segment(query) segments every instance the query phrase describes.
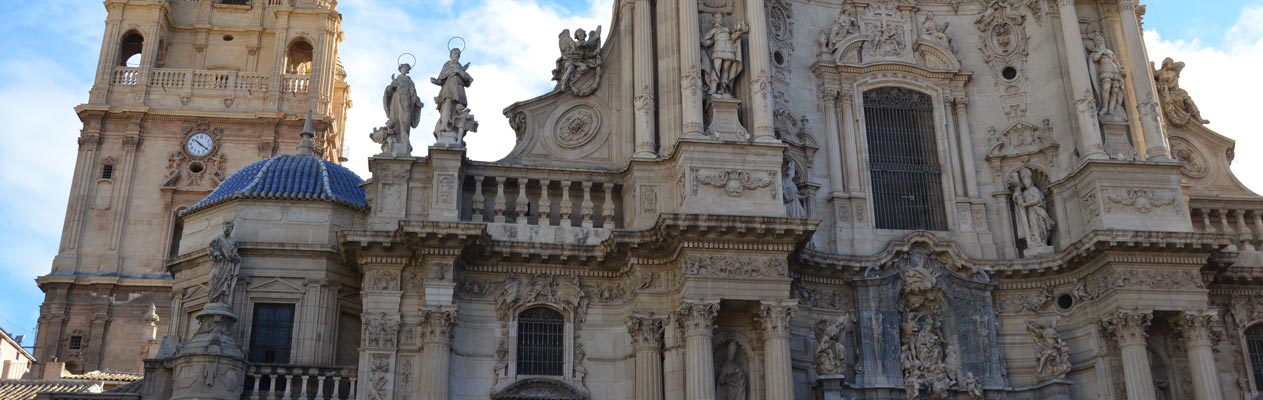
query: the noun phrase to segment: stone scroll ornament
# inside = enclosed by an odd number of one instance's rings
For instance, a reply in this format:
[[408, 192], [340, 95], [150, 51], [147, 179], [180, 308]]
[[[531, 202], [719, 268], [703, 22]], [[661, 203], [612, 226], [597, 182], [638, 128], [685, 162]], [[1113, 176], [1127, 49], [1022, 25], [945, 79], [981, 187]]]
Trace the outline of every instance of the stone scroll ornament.
[[383, 104], [387, 117], [385, 126], [374, 129], [370, 137], [374, 142], [380, 144], [382, 148], [382, 155], [406, 156], [411, 154], [410, 134], [412, 129], [418, 127], [421, 110], [424, 106], [419, 97], [414, 83], [408, 74], [412, 68], [412, 64], [406, 63], [400, 63], [398, 67], [399, 75], [392, 75], [392, 82], [385, 88], [383, 96]]
[[472, 84], [473, 79], [467, 71], [470, 63], [461, 64], [460, 59], [463, 49], [454, 47], [449, 49], [449, 60], [445, 62], [437, 76], [430, 78], [431, 83], [440, 87], [440, 91], [434, 99], [440, 115], [435, 128], [436, 145], [452, 147], [464, 147], [463, 137], [468, 132], [477, 132], [478, 124], [469, 109], [465, 89]]
[[572, 40], [569, 28], [564, 30], [558, 35], [560, 55], [556, 61], [556, 66], [552, 73], [552, 80], [557, 82], [556, 91], [567, 91], [576, 96], [585, 97], [594, 93], [599, 86], [602, 74], [601, 39], [601, 25], [590, 33], [582, 29], [576, 29]]
[[223, 223], [223, 233], [211, 241], [209, 251], [214, 262], [212, 270], [208, 303], [214, 303], [231, 304], [239, 272], [240, 260], [236, 241], [231, 237], [234, 227], [234, 223], [229, 221]]
[[1155, 70], [1154, 76], [1159, 96], [1166, 119], [1170, 123], [1175, 126], [1184, 126], [1191, 122], [1199, 124], [1208, 124], [1209, 120], [1203, 119], [1197, 106], [1193, 101], [1188, 93], [1179, 86], [1180, 73], [1186, 65], [1182, 62], [1177, 62], [1168, 57], [1163, 60], [1161, 68]]

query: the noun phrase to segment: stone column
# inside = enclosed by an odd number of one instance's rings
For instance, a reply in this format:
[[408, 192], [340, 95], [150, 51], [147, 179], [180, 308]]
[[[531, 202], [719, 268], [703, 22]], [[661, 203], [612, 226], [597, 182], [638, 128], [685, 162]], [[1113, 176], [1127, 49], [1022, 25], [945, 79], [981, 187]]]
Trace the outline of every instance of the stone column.
[[1148, 311], [1129, 311], [1121, 310], [1103, 318], [1103, 323], [1107, 332], [1111, 333], [1118, 344], [1122, 354], [1125, 384], [1128, 400], [1149, 400], [1155, 398], [1151, 372], [1146, 347], [1146, 330], [1152, 320], [1152, 314]]
[[979, 197], [974, 159], [974, 151], [972, 141], [972, 134], [967, 115], [968, 100], [964, 97], [957, 97], [953, 99], [953, 104], [959, 137], [962, 165], [964, 176], [966, 193], [968, 197], [973, 198]]
[[631, 335], [635, 352], [635, 400], [663, 400], [664, 389], [663, 385], [661, 348], [664, 330], [664, 320], [648, 317], [631, 316], [626, 322], [629, 334]]
[[824, 131], [827, 140], [828, 162], [828, 177], [831, 192], [846, 192], [842, 165], [841, 134], [838, 129], [837, 99], [840, 93], [837, 89], [825, 88], [821, 93], [820, 97], [823, 117]]
[[846, 168], [846, 179], [849, 193], [856, 193], [860, 191], [860, 181], [858, 157], [858, 141], [857, 137], [858, 133], [855, 122], [855, 116], [854, 97], [851, 92], [844, 92], [840, 95], [841, 101], [841, 113], [839, 114], [842, 119], [842, 133], [844, 137]]
[[701, 71], [701, 50], [697, 0], [679, 0], [679, 8], [681, 73], [682, 71], [681, 84], [683, 130], [684, 138], [705, 138], [703, 116], [703, 95]]
[[664, 352], [664, 400], [685, 400], [686, 375], [684, 362], [685, 338], [684, 322], [682, 313], [672, 313], [668, 320], [667, 328], [664, 333], [664, 344], [666, 348]]
[[719, 304], [717, 300], [709, 301], [699, 301], [685, 300], [680, 312], [685, 324], [686, 353], [685, 368], [687, 373], [686, 390], [686, 400], [715, 400], [715, 383], [712, 341], [714, 322], [719, 310]]
[[653, 39], [652, 4], [650, 0], [638, 0], [634, 5], [634, 61], [635, 67], [633, 71], [634, 88], [637, 92], [634, 99], [635, 113], [635, 149], [634, 158], [655, 158], [656, 154], [655, 122], [655, 99]]
[[1162, 121], [1160, 117], [1160, 108], [1152, 68], [1146, 53], [1136, 10], [1136, 0], [1119, 0], [1118, 4], [1123, 30], [1123, 43], [1126, 49], [1126, 62], [1129, 73], [1133, 75], [1131, 81], [1134, 86], [1140, 123], [1146, 145], [1145, 156], [1147, 160], [1170, 160], [1170, 153]]
[[423, 343], [423, 366], [419, 387], [424, 388], [428, 400], [449, 400], [449, 364], [452, 330], [457, 309], [453, 306], [423, 308], [421, 312], [421, 321], [420, 325]]
[[749, 47], [748, 61], [751, 75], [751, 105], [754, 141], [766, 143], [780, 143], [780, 140], [775, 137], [772, 106], [773, 102], [770, 54], [766, 13], [764, 6], [764, 0], [746, 0], [746, 18], [750, 29], [747, 36]]
[[787, 299], [772, 301], [763, 301], [755, 320], [755, 329], [764, 337], [764, 364], [766, 399], [794, 399], [791, 355], [789, 345], [790, 323], [797, 308], [797, 300]]
[[1180, 319], [1180, 327], [1184, 336], [1188, 359], [1190, 364], [1195, 397], [1198, 400], [1224, 399], [1218, 380], [1218, 375], [1216, 370], [1211, 333], [1212, 326], [1220, 319], [1214, 310], [1203, 310], [1205, 311], [1185, 312]]
[[1074, 0], [1058, 0], [1063, 43], [1066, 57], [1065, 62], [1070, 70], [1071, 86], [1071, 94], [1074, 98], [1080, 141], [1079, 151], [1085, 159], [1106, 159], [1097, 113], [1098, 109], [1091, 85], [1091, 80], [1078, 21], [1077, 13], [1074, 7]]

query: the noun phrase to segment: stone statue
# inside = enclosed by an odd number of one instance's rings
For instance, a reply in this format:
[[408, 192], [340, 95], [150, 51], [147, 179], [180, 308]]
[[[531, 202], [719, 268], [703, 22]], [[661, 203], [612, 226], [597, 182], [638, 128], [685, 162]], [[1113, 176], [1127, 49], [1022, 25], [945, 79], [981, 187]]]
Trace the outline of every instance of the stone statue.
[[1118, 120], [1125, 120], [1125, 113], [1119, 113], [1124, 97], [1123, 81], [1126, 75], [1125, 70], [1118, 64], [1114, 52], [1106, 48], [1102, 47], [1091, 54], [1091, 60], [1096, 66], [1100, 95], [1100, 106], [1099, 115], [1104, 116], [1111, 116]]
[[1011, 192], [1012, 201], [1014, 205], [1015, 224], [1017, 228], [1017, 239], [1025, 242], [1025, 249], [1032, 254], [1044, 254], [1051, 249], [1048, 244], [1054, 222], [1047, 212], [1045, 201], [1042, 191], [1033, 182], [1032, 171], [1028, 168], [1022, 168], [1011, 176], [1009, 184]]
[[212, 268], [209, 297], [208, 303], [215, 303], [230, 304], [238, 277], [240, 260], [237, 244], [231, 237], [234, 226], [234, 222], [228, 221], [223, 223], [223, 234], [217, 237], [211, 241], [209, 251], [214, 262]]
[[733, 84], [743, 69], [743, 59], [740, 44], [741, 38], [750, 30], [746, 23], [740, 22], [735, 29], [731, 29], [723, 24], [723, 14], [715, 12], [712, 16], [712, 26], [702, 39], [702, 47], [710, 48], [707, 79], [708, 91], [711, 96], [726, 98], [731, 98], [734, 90]]
[[961, 383], [962, 388], [966, 393], [966, 399], [973, 400], [980, 400], [984, 399], [984, 387], [982, 381], [971, 373], [967, 373]]
[[935, 17], [933, 13], [927, 12], [924, 20], [922, 24], [922, 28], [921, 37], [926, 40], [940, 43], [945, 45], [949, 44], [950, 40], [945, 32], [949, 23], [945, 22], [940, 24], [935, 21]]
[[739, 349], [737, 341], [732, 341], [728, 343], [727, 354], [727, 359], [722, 367], [718, 378], [719, 400], [747, 400], [748, 375], [742, 366], [738, 364], [737, 359]]
[[443, 66], [438, 76], [430, 79], [431, 83], [441, 87], [439, 94], [434, 98], [440, 114], [435, 131], [435, 136], [439, 145], [460, 145], [459, 134], [451, 129], [453, 125], [452, 121], [462, 109], [468, 105], [465, 89], [472, 84], [473, 79], [467, 72], [469, 64], [460, 65], [461, 49], [454, 48], [449, 51], [450, 59]]
[[857, 19], [853, 15], [853, 8], [848, 4], [844, 6], [835, 19], [833, 24], [829, 29], [822, 31], [821, 38], [822, 54], [829, 54], [834, 61], [838, 60], [842, 50], [838, 47], [841, 42], [847, 38], [860, 32], [860, 26]]
[[1026, 321], [1026, 327], [1037, 347], [1037, 362], [1036, 371], [1040, 380], [1063, 378], [1071, 369], [1068, 346], [1060, 337], [1055, 328], [1058, 318], [1054, 318], [1046, 321], [1032, 318]]
[[814, 358], [814, 363], [817, 375], [840, 375], [844, 374], [845, 356], [845, 345], [841, 342], [848, 316], [841, 316], [833, 320], [823, 319], [817, 322], [816, 327], [817, 343]]
[[[557, 81], [556, 90], [568, 90], [577, 96], [586, 96], [592, 94], [597, 88], [601, 75], [601, 67], [602, 61], [600, 52], [601, 44], [601, 27], [599, 26], [590, 34], [581, 29], [576, 29], [572, 40], [569, 29], [563, 30], [559, 35], [560, 56], [556, 62], [556, 67], [552, 72], [552, 80]], [[581, 81], [590, 71], [594, 78], [582, 83]]]
[[797, 185], [794, 180], [796, 176], [796, 164], [791, 161], [787, 163], [786, 171], [782, 181], [783, 202], [785, 203], [787, 211], [787, 216], [793, 218], [807, 218], [807, 213], [803, 205], [803, 200], [804, 196], [800, 194]]
[[456, 143], [463, 145], [466, 133], [471, 132], [477, 132], [479, 124], [474, 117], [471, 111], [468, 107], [461, 105], [457, 105], [454, 113], [447, 128], [451, 132], [455, 134]]
[[1179, 86], [1180, 74], [1186, 63], [1175, 61], [1168, 57], [1163, 60], [1161, 69], [1156, 69], [1154, 75], [1160, 100], [1168, 122], [1176, 126], [1184, 126], [1190, 121], [1202, 124], [1210, 123], [1210, 120], [1203, 119], [1197, 106], [1193, 101], [1188, 93]]
[[374, 132], [374, 142], [380, 135], [384, 153], [390, 142], [403, 144], [402, 148], [395, 151], [396, 155], [406, 155], [411, 153], [410, 130], [419, 124], [420, 111], [424, 106], [418, 96], [414, 83], [408, 74], [411, 69], [411, 65], [405, 63], [398, 66], [399, 75], [392, 77], [392, 82], [386, 87], [383, 97], [383, 104], [388, 118], [384, 132]]

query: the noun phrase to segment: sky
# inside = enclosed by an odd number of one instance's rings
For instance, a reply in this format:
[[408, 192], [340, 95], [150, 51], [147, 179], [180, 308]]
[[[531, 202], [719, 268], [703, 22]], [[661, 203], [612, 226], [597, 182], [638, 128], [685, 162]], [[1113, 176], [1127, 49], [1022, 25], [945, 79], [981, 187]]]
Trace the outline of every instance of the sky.
[[[0, 260], [0, 328], [32, 339], [42, 296], [33, 279], [49, 272], [60, 238], [81, 125], [72, 108], [86, 101], [102, 40], [105, 12], [101, 2], [80, 0], [0, 1], [0, 15], [7, 16], [0, 26], [0, 172]], [[401, 53], [412, 53], [418, 61], [412, 73], [426, 105], [420, 127], [433, 127], [436, 117], [431, 100], [438, 89], [422, 79], [434, 75], [446, 59], [449, 38], [457, 36], [465, 40], [464, 62], [473, 63], [469, 71], [475, 80], [468, 92], [470, 108], [480, 121], [480, 131], [467, 137], [470, 158], [494, 162], [511, 150], [515, 136], [500, 112], [510, 104], [545, 93], [553, 88], [549, 78], [557, 52], [556, 35], [563, 29], [609, 27], [614, 0], [340, 0], [345, 40], [339, 48], [355, 101], [348, 118], [348, 167], [367, 178], [367, 157], [379, 149], [366, 136], [385, 119], [379, 99]], [[1149, 54], [1157, 61], [1168, 56], [1187, 63], [1180, 83], [1197, 102], [1212, 129], [1238, 141], [1233, 171], [1248, 186], [1263, 193], [1263, 134], [1253, 129], [1254, 101], [1242, 101], [1245, 93], [1263, 93], [1263, 82], [1255, 71], [1263, 62], [1263, 0], [1142, 0], [1149, 8], [1144, 20]], [[428, 134], [413, 135], [418, 153], [434, 141]]]

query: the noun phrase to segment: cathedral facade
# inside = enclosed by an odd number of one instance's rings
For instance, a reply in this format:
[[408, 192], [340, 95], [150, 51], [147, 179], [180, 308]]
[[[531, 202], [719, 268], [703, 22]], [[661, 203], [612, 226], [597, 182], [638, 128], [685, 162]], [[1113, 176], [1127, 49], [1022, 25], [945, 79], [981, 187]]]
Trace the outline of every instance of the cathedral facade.
[[[622, 399], [653, 400], [918, 399], [1254, 399], [1263, 389], [1262, 198], [1246, 189], [1229, 171], [1235, 142], [1213, 131], [1178, 79], [1184, 64], [1170, 59], [1153, 66], [1142, 41], [1143, 8], [1133, 0], [746, 0], [616, 1], [609, 26], [561, 31], [552, 91], [503, 110], [517, 144], [501, 161], [468, 160], [464, 136], [479, 130], [464, 89], [478, 83], [456, 47], [449, 58], [382, 68], [395, 76], [382, 94], [386, 124], [368, 133], [381, 147], [365, 180], [337, 164], [347, 90], [335, 60], [339, 18], [333, 3], [316, 0], [229, 2], [111, 0], [102, 70], [90, 104], [79, 107], [85, 126], [63, 253], [40, 285], [46, 291], [37, 356], [109, 363], [83, 349], [131, 349], [146, 375], [141, 397], [167, 399]], [[197, 77], [220, 72], [204, 61], [231, 32], [264, 49], [310, 49], [309, 69], [290, 68], [293, 52], [227, 70], [223, 87]], [[151, 10], [158, 22], [137, 28], [157, 60], [115, 67], [114, 33], [127, 31], [133, 8]], [[114, 319], [152, 320], [139, 304], [153, 300], [160, 305], [162, 339], [130, 335]], [[114, 192], [95, 174], [113, 139], [124, 145]], [[124, 244], [170, 237], [163, 253], [132, 256], [105, 243], [107, 230]], [[438, 113], [433, 147], [412, 148], [421, 112]], [[159, 62], [178, 59], [189, 100], [158, 93], [178, 75]], [[136, 167], [163, 151], [174, 173]], [[416, 84], [440, 86], [432, 107], [422, 107]], [[305, 96], [289, 96], [300, 71], [309, 73]], [[206, 154], [236, 145], [229, 165]], [[268, 89], [240, 94], [243, 75]], [[212, 172], [204, 182], [188, 169], [195, 161]], [[235, 21], [263, 21], [261, 26], [220, 28]], [[134, 228], [145, 214], [165, 217]], [[102, 201], [124, 211], [98, 213]]]

